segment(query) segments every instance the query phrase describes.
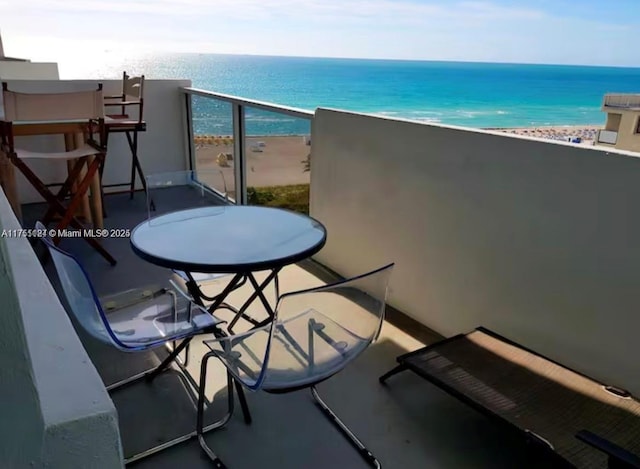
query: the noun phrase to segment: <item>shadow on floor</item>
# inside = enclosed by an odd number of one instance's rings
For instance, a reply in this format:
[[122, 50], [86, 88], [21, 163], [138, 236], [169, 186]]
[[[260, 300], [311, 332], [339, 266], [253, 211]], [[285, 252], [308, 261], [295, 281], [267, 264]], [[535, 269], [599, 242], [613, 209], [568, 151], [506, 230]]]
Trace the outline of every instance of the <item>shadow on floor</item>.
[[[380, 460], [384, 468], [396, 469], [453, 468], [518, 468], [543, 467], [533, 460], [526, 446], [482, 416], [413, 374], [407, 373], [396, 376], [385, 386], [378, 384], [377, 377], [395, 366], [397, 356], [440, 337], [390, 308], [380, 339], [343, 372], [318, 386], [325, 399]], [[369, 466], [315, 406], [309, 392], [300, 391], [285, 395], [269, 395], [265, 393], [247, 393], [254, 421], [252, 425], [246, 426], [238, 410], [226, 428], [206, 435], [207, 442], [230, 468], [274, 467], [285, 469], [340, 467], [357, 469]], [[159, 376], [153, 383], [140, 382], [114, 392], [112, 398], [118, 411], [124, 450], [127, 455], [195, 429], [195, 407], [184, 383], [174, 371]], [[131, 251], [128, 239], [105, 239], [104, 244], [119, 262], [113, 268], [81, 239], [65, 239], [60, 246], [80, 258], [100, 295], [151, 284], [164, 283], [170, 274], [167, 270], [142, 261]], [[119, 352], [89, 337], [76, 327], [83, 343], [105, 383], [109, 384], [152, 367], [164, 356], [165, 350], [135, 354]], [[211, 463], [202, 453], [196, 441], [191, 441], [136, 463], [139, 468], [211, 468]], [[106, 200], [108, 217], [105, 221], [107, 228], [132, 228], [147, 218], [145, 194], [138, 193], [132, 201], [125, 195], [108, 196]], [[214, 419], [221, 415], [226, 404], [226, 380], [223, 366], [212, 360], [207, 387], [209, 397], [215, 396], [207, 418]], [[304, 262], [297, 267], [317, 277], [318, 281], [334, 281], [335, 274], [310, 262]], [[204, 346], [194, 340], [190, 370], [196, 380]], [[24, 208], [25, 226], [31, 226], [43, 212], [42, 204]], [[164, 210], [177, 209], [187, 202], [179, 197], [162, 204]], [[58, 278], [48, 262], [44, 267], [58, 292]]]

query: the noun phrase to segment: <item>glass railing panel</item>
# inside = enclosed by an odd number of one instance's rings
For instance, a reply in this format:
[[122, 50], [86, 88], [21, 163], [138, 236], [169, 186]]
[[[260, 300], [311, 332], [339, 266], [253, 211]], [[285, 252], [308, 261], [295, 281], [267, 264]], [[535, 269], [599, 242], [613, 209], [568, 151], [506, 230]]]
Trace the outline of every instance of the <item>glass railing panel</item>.
[[193, 148], [194, 152], [193, 159], [194, 170], [199, 171], [203, 178], [208, 175], [216, 175], [202, 181], [229, 199], [235, 200], [235, 174], [232, 114], [232, 104], [209, 97], [192, 95], [192, 119]]
[[310, 161], [311, 139], [311, 120], [281, 113], [245, 107], [245, 138], [247, 201], [249, 205], [264, 205], [284, 208], [305, 213], [309, 210]]

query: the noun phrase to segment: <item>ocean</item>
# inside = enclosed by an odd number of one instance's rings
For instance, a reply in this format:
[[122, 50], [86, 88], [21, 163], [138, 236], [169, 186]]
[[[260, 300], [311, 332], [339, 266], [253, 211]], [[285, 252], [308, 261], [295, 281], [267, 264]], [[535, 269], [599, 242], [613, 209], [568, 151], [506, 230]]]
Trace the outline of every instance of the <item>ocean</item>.
[[[82, 64], [71, 71], [60, 65], [61, 78], [120, 78], [124, 69], [131, 74], [143, 74], [148, 78], [191, 78], [194, 87], [311, 110], [321, 106], [423, 121], [473, 127], [528, 127], [550, 125], [601, 125], [606, 117], [599, 107], [606, 92], [640, 92], [640, 68], [417, 61], [252, 56], [207, 54], [150, 54], [134, 57], [114, 56], [98, 65]], [[194, 97], [194, 130], [199, 134], [231, 134], [230, 104]], [[255, 135], [288, 135], [309, 133], [309, 125], [306, 121], [276, 114], [249, 110], [247, 114], [247, 133]]]

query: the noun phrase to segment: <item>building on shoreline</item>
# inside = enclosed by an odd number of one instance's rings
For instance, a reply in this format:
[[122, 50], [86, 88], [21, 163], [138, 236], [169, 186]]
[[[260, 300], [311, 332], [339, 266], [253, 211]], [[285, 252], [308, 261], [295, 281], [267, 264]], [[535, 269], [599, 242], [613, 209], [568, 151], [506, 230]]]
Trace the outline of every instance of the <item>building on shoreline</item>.
[[59, 77], [58, 67], [57, 63], [44, 63], [32, 62], [28, 59], [9, 57], [5, 56], [1, 35], [0, 33], [0, 79], [4, 80], [23, 79], [57, 80]]
[[603, 100], [602, 110], [607, 113], [605, 128], [599, 131], [595, 141], [596, 145], [610, 146], [621, 150], [640, 151], [640, 94], [606, 94]]

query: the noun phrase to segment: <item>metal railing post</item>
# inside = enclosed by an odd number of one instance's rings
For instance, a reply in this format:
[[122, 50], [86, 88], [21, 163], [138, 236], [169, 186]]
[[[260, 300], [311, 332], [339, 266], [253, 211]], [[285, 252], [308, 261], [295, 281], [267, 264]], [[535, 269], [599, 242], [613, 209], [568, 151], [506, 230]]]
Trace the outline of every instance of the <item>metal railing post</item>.
[[185, 118], [183, 122], [185, 123], [185, 136], [186, 140], [185, 145], [185, 152], [187, 159], [186, 165], [189, 170], [197, 170], [195, 158], [196, 158], [194, 146], [194, 138], [192, 114], [192, 95], [185, 92]]
[[189, 164], [196, 170], [196, 153], [193, 138], [193, 118], [192, 97], [197, 96], [231, 104], [232, 116], [234, 163], [235, 197], [235, 204], [245, 205], [248, 203], [247, 186], [247, 163], [246, 140], [246, 109], [250, 108], [279, 114], [313, 122], [314, 112], [307, 110], [265, 102], [188, 87], [182, 87], [182, 91], [189, 97], [185, 108], [188, 116], [185, 120], [187, 127], [186, 133], [190, 134], [189, 141], [189, 147], [184, 146], [189, 157]]
[[236, 203], [240, 205], [247, 205], [246, 168], [245, 129], [245, 109], [243, 105], [238, 103], [232, 103], [233, 143], [234, 141], [234, 167], [235, 179]]

